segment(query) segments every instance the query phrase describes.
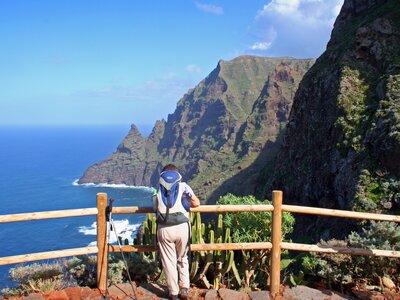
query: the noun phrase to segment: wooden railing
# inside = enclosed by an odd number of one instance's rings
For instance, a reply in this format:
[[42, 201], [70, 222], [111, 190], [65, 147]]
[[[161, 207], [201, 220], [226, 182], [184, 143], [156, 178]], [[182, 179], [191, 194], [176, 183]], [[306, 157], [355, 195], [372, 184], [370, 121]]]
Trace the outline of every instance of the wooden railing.
[[[400, 216], [357, 212], [340, 210], [307, 207], [282, 204], [282, 191], [273, 191], [273, 205], [206, 205], [191, 209], [192, 212], [264, 212], [269, 211], [273, 212], [272, 223], [272, 237], [271, 242], [245, 243], [191, 244], [191, 251], [216, 250], [240, 250], [271, 249], [270, 282], [270, 291], [273, 295], [279, 292], [280, 278], [280, 268], [281, 250], [305, 251], [310, 252], [339, 253], [353, 255], [380, 256], [400, 258], [400, 251], [378, 250], [342, 247], [331, 247], [315, 245], [282, 242], [281, 228], [282, 222], [282, 212], [302, 213], [327, 216], [351, 218], [384, 221], [400, 222]], [[82, 216], [97, 215], [97, 246], [36, 253], [4, 257], [0, 257], [0, 265], [3, 265], [80, 255], [97, 254], [97, 277], [98, 287], [102, 290], [106, 290], [106, 273], [108, 260], [107, 252], [117, 252], [121, 251], [119, 247], [108, 244], [106, 215], [107, 199], [107, 194], [100, 192], [97, 196], [97, 208], [78, 209], [31, 213], [0, 215], [0, 223], [6, 223], [33, 220]], [[149, 213], [153, 212], [151, 207], [113, 207], [112, 214]], [[122, 252], [148, 252], [157, 250], [156, 245], [123, 245]]]

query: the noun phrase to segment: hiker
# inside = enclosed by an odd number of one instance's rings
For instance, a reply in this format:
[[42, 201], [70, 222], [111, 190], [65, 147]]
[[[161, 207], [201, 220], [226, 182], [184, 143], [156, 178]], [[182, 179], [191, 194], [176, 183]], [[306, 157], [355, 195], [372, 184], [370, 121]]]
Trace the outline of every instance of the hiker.
[[165, 273], [170, 299], [188, 299], [189, 287], [190, 288], [188, 254], [191, 231], [189, 215], [190, 207], [196, 207], [200, 205], [200, 201], [189, 186], [185, 182], [181, 182], [182, 177], [179, 173], [178, 168], [172, 164], [168, 164], [163, 169], [160, 175], [159, 186], [157, 193], [153, 198], [153, 206], [157, 216], [157, 234], [158, 246], [163, 269]]

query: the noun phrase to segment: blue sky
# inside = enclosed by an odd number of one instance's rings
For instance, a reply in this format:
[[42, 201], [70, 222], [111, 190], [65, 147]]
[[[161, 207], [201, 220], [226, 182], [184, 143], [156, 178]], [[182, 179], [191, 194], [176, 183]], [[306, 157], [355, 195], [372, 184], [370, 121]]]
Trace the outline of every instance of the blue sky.
[[200, 1], [178, 0], [163, 1], [107, 0], [1, 0], [0, 5], [0, 125], [48, 125], [52, 126], [75, 125], [127, 125], [134, 123], [140, 126], [149, 125], [173, 112], [179, 99], [191, 88], [210, 73], [220, 59], [229, 60], [240, 55], [249, 54], [264, 56], [291, 56], [301, 58], [318, 57], [324, 50], [343, 0], [240, 0]]

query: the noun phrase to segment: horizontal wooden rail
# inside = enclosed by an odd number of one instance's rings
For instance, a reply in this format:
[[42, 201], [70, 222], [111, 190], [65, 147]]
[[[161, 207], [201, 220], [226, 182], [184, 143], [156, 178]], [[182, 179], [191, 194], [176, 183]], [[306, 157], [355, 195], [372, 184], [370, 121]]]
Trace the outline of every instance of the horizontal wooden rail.
[[[320, 252], [324, 253], [357, 255], [368, 256], [380, 256], [396, 258], [400, 258], [400, 251], [383, 250], [340, 247], [330, 247], [315, 245], [281, 242], [281, 248], [288, 250], [312, 252]], [[41, 260], [59, 258], [78, 255], [85, 255], [97, 253], [98, 249], [97, 247], [87, 247], [83, 248], [78, 248], [36, 253], [4, 257], [0, 258], [0, 265], [6, 265]], [[225, 243], [203, 244], [191, 244], [191, 251], [234, 250], [252, 250], [271, 249], [273, 245], [269, 242], [259, 243]], [[148, 252], [157, 251], [157, 247], [150, 245], [124, 245], [121, 249], [125, 252]], [[120, 249], [118, 245], [109, 245], [109, 252], [120, 252]]]
[[[157, 246], [153, 245], [122, 245], [121, 247], [123, 252], [149, 252], [158, 251], [158, 250]], [[118, 245], [109, 245], [108, 249], [110, 253], [111, 252], [121, 252], [121, 251]]]
[[[262, 212], [273, 211], [273, 205], [265, 204], [260, 205], [205, 205], [190, 209], [191, 212], [249, 212]], [[112, 212], [115, 214], [119, 214], [142, 213], [154, 213], [152, 207], [128, 206], [130, 207], [113, 207]]]
[[[256, 243], [224, 243], [202, 244], [190, 244], [190, 251], [201, 251], [224, 250], [252, 250], [271, 249], [273, 245], [269, 242], [260, 242]], [[151, 252], [157, 250], [157, 246], [147, 245], [124, 245], [121, 247], [123, 252]], [[118, 245], [109, 245], [109, 252], [120, 252], [120, 249]]]
[[[400, 216], [350, 211], [312, 207], [307, 207], [291, 205], [282, 205], [282, 210], [287, 212], [320, 215], [326, 216], [341, 217], [362, 219], [382, 221], [387, 221], [400, 222]], [[7, 223], [24, 221], [71, 217], [97, 215], [97, 208], [84, 208], [82, 209], [76, 209], [38, 212], [14, 214], [0, 215], [0, 223]], [[210, 205], [200, 206], [196, 208], [191, 208], [191, 212], [262, 212], [273, 211], [273, 205]], [[116, 214], [145, 213], [152, 213], [153, 209], [150, 207], [128, 206], [130, 207], [114, 207], [112, 211]]]
[[373, 249], [352, 248], [344, 247], [332, 247], [316, 245], [303, 244], [295, 243], [281, 242], [281, 249], [300, 251], [313, 252], [318, 252], [336, 254], [347, 254], [351, 255], [372, 256], [380, 256], [396, 258], [400, 258], [400, 251], [383, 250]]
[[140, 213], [152, 213], [154, 212], [152, 207], [146, 207], [132, 206], [128, 206], [126, 207], [113, 207], [112, 212], [114, 214], [123, 214]]
[[[400, 251], [383, 250], [342, 247], [332, 247], [295, 243], [281, 242], [281, 248], [287, 250], [328, 253], [335, 254], [343, 254], [367, 256], [380, 256], [396, 258], [400, 258]], [[190, 249], [192, 251], [233, 250], [253, 250], [272, 249], [272, 243], [268, 242], [260, 242], [258, 243], [225, 243], [203, 244], [191, 244]], [[157, 247], [150, 245], [126, 245], [122, 246], [122, 252], [148, 252], [157, 251]], [[120, 249], [118, 245], [109, 245], [109, 252], [120, 252]]]
[[71, 217], [82, 216], [96, 215], [98, 213], [97, 208], [84, 208], [82, 209], [59, 210], [55, 211], [36, 212], [28, 213], [22, 213], [16, 214], [0, 215], [0, 223], [5, 223], [25, 221], [36, 220], [48, 219], [59, 218]]
[[52, 251], [36, 253], [20, 255], [4, 257], [0, 257], [0, 266], [3, 265], [13, 264], [41, 260], [58, 258], [71, 256], [80, 255], [94, 254], [98, 252], [98, 247], [86, 247], [84, 248], [77, 248], [61, 250]]
[[206, 205], [193, 208], [190, 209], [191, 212], [260, 212], [273, 211], [274, 208], [273, 205], [265, 204], [261, 204], [263, 205]]
[[309, 207], [290, 205], [282, 205], [282, 210], [287, 212], [298, 213], [310, 214], [328, 216], [349, 218], [364, 219], [382, 221], [387, 221], [400, 222], [400, 216], [371, 213], [359, 212], [342, 210], [321, 208], [313, 207]]
[[218, 250], [254, 250], [271, 249], [273, 245], [269, 242], [258, 242], [256, 243], [225, 243], [203, 244], [191, 244], [190, 249], [192, 251], [197, 251]]

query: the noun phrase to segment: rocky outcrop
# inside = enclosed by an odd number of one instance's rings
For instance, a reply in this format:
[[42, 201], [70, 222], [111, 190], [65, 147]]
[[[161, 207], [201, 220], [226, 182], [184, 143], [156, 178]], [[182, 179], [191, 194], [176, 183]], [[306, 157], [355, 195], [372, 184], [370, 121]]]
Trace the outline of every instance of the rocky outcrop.
[[[273, 171], [274, 175], [267, 178], [264, 171], [261, 182], [267, 186], [266, 190], [283, 189], [285, 194], [285, 202], [311, 206], [369, 211], [380, 211], [399, 208], [400, 188], [399, 174], [400, 136], [400, 7], [397, 1], [346, 0], [338, 17], [327, 49], [304, 77], [295, 96], [283, 145], [278, 154], [275, 165], [266, 166], [269, 171]], [[335, 226], [335, 220], [303, 218], [298, 220], [298, 229], [303, 233], [315, 233], [316, 238], [342, 237], [351, 227], [346, 228], [341, 219], [341, 226]], [[261, 190], [261, 194], [266, 195], [265, 190]]]
[[92, 166], [86, 170], [83, 176], [79, 181], [79, 183], [85, 183], [92, 182], [99, 183], [122, 184], [130, 185], [134, 183], [141, 183], [144, 185], [149, 184], [152, 172], [157, 163], [151, 160], [152, 156], [151, 155], [153, 149], [151, 141], [155, 141], [159, 140], [159, 131], [163, 131], [163, 122], [158, 122], [154, 128], [152, 133], [148, 139], [144, 138], [137, 129], [135, 125], [132, 125], [128, 134], [118, 147], [115, 153], [105, 160]]
[[[300, 60], [289, 58], [269, 58], [250, 56], [242, 56], [230, 61], [220, 61], [215, 69], [193, 89], [189, 90], [180, 100], [174, 113], [169, 115], [167, 121], [158, 121], [149, 137], [143, 138], [133, 124], [129, 133], [110, 157], [90, 167], [80, 179], [79, 183], [93, 182], [98, 183], [124, 183], [130, 185], [156, 185], [161, 166], [171, 162], [180, 167], [184, 177], [192, 186], [203, 200], [210, 199], [214, 200], [220, 195], [228, 191], [242, 193], [253, 193], [258, 172], [270, 157], [269, 152], [274, 150], [279, 142], [278, 136], [288, 119], [294, 93], [303, 75], [313, 64], [314, 60]], [[257, 168], [247, 168], [258, 159]], [[238, 182], [244, 187], [238, 189]], [[267, 143], [270, 147], [264, 148]]]

